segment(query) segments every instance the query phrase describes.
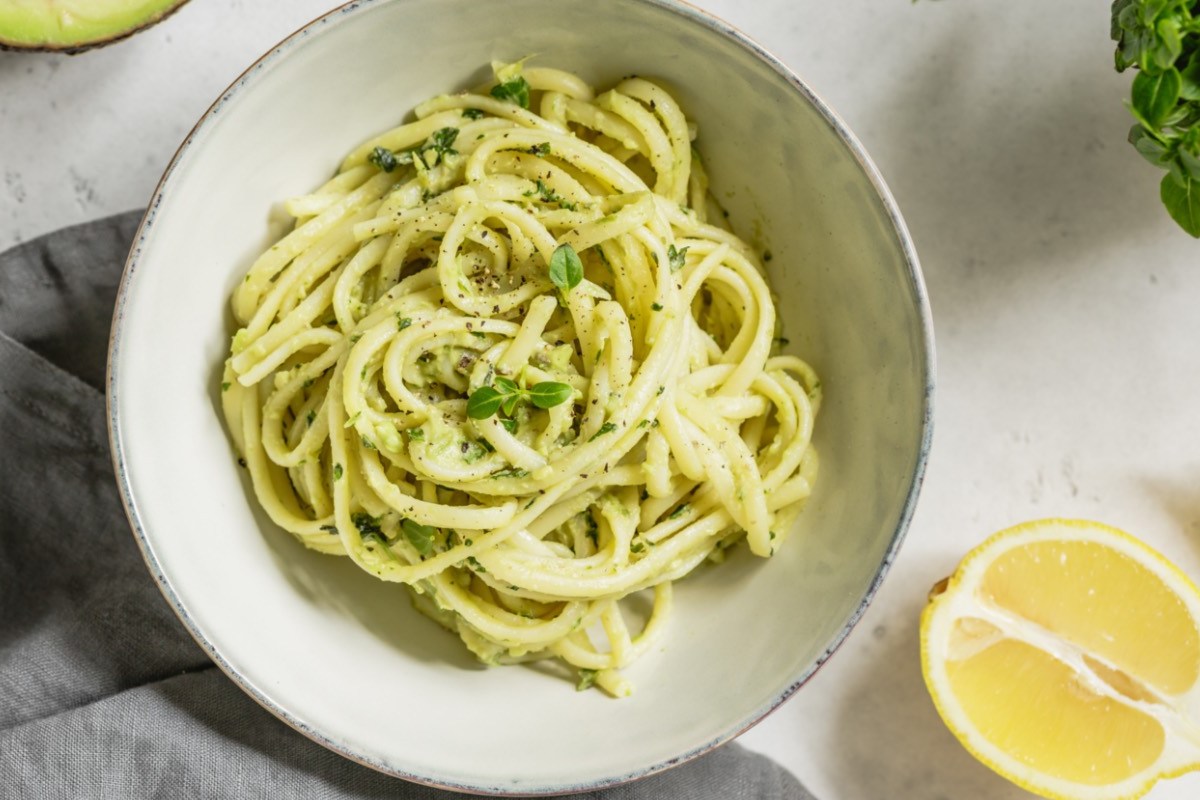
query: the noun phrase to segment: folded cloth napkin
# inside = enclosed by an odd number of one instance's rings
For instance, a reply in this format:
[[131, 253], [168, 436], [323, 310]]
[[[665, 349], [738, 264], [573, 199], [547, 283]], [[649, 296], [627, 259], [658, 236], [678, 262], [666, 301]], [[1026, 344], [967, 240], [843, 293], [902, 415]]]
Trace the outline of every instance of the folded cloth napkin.
[[[441, 800], [464, 796], [400, 781], [360, 766], [313, 743], [258, 706], [219, 671], [176, 620], [145, 567], [118, 499], [106, 434], [104, 387], [108, 330], [121, 269], [141, 214], [132, 212], [56, 232], [0, 254], [0, 798], [399, 798]], [[641, 781], [576, 797], [600, 800], [645, 800], [662, 798], [812, 800], [795, 778], [769, 759], [731, 744], [679, 767]]]

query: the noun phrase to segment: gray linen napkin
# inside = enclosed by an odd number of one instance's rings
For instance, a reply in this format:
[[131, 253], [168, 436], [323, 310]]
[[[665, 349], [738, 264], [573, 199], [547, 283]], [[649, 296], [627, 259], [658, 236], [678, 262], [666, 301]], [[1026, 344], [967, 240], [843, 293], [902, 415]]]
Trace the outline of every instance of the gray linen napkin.
[[[108, 450], [103, 392], [108, 329], [121, 269], [141, 213], [133, 212], [56, 232], [0, 254], [0, 797], [43, 798], [403, 798], [411, 800], [449, 800], [460, 795], [410, 784], [357, 765], [311, 742], [256, 705], [216, 668], [176, 620], [145, 567], [120, 506]], [[662, 798], [812, 800], [795, 778], [769, 759], [730, 744], [685, 765], [637, 783], [576, 796], [598, 800], [647, 800]]]

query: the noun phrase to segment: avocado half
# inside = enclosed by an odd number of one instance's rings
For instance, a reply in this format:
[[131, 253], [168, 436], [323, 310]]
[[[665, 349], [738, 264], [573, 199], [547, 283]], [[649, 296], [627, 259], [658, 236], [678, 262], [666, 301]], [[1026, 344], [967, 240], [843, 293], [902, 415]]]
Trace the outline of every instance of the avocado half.
[[22, 50], [59, 51], [73, 53], [108, 44], [133, 34], [154, 24], [185, 4], [188, 0], [0, 0], [0, 48]]

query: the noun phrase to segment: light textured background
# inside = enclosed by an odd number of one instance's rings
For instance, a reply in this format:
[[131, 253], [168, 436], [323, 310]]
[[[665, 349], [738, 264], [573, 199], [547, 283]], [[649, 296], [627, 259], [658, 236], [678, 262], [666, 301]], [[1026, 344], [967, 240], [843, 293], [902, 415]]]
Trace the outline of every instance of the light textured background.
[[[935, 445], [921, 502], [902, 554], [875, 603], [839, 653], [796, 697], [740, 740], [779, 759], [825, 800], [1006, 800], [1028, 796], [973, 761], [941, 725], [925, 693], [919, 673], [916, 626], [927, 589], [971, 546], [999, 527], [1042, 516], [1094, 517], [1139, 534], [1194, 576], [1200, 576], [1200, 339], [1200, 245], [1176, 229], [1157, 205], [1157, 174], [1123, 142], [1130, 120], [1123, 106], [1129, 79], [1112, 73], [1107, 3], [1094, 0], [921, 0], [757, 0], [707, 0], [698, 4], [735, 24], [790, 65], [843, 116], [877, 162], [906, 215], [922, 259], [935, 317], [939, 363]], [[218, 93], [267, 47], [334, 4], [331, 0], [253, 3], [246, 0], [195, 0], [169, 21], [117, 46], [75, 57], [0, 53], [0, 249], [62, 226], [145, 204], [178, 142]], [[1150, 793], [1151, 800], [1183, 800], [1200, 795], [1200, 774], [1164, 783]]]

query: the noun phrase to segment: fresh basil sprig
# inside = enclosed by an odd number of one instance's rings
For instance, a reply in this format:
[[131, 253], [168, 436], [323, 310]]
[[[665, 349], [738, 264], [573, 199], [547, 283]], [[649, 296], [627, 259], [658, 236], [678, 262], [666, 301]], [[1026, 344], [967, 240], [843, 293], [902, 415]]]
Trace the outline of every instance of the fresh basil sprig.
[[1113, 0], [1111, 36], [1117, 43], [1115, 66], [1119, 72], [1134, 66], [1139, 70], [1132, 83], [1130, 109], [1137, 122], [1130, 131], [1129, 141], [1151, 164], [1167, 170], [1160, 187], [1161, 199], [1171, 217], [1192, 236], [1200, 238], [1200, 19], [1192, 12], [1200, 10], [1195, 0]]
[[568, 384], [550, 381], [539, 382], [528, 389], [523, 389], [513, 380], [503, 377], [497, 377], [494, 382], [494, 386], [483, 386], [477, 389], [468, 397], [467, 415], [473, 419], [485, 419], [494, 415], [499, 411], [508, 417], [512, 416], [519, 402], [526, 401], [541, 409], [548, 409], [570, 400], [575, 390]]

